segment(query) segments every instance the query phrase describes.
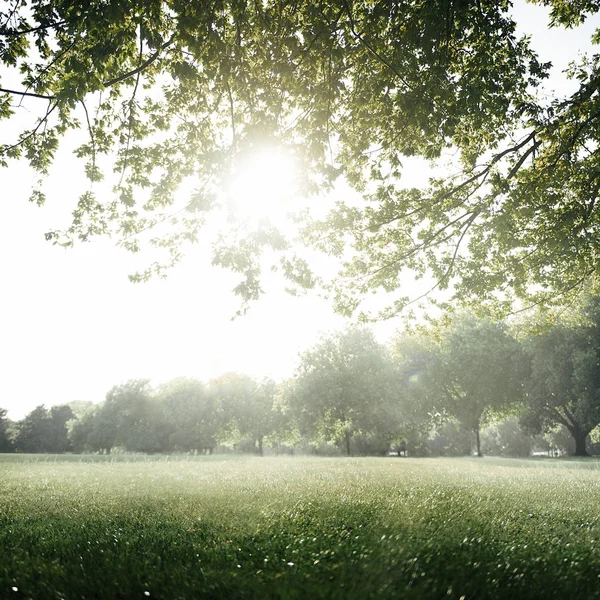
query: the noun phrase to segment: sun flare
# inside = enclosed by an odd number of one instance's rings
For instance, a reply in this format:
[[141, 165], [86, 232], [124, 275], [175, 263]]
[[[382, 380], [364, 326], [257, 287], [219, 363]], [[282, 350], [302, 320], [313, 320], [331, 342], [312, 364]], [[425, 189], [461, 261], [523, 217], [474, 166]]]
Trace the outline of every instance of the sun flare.
[[246, 222], [255, 223], [266, 220], [277, 222], [285, 218], [291, 209], [291, 202], [298, 192], [297, 180], [298, 170], [292, 157], [279, 149], [271, 148], [264, 148], [240, 160], [233, 171], [228, 190], [228, 204], [235, 216]]

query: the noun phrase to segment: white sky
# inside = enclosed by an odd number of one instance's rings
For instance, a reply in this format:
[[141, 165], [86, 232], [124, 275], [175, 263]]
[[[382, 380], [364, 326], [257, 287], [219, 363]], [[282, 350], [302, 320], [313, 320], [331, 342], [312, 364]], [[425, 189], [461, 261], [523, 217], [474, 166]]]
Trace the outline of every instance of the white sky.
[[[345, 321], [334, 315], [326, 302], [315, 296], [296, 298], [287, 295], [279, 285], [273, 285], [247, 316], [230, 321], [240, 302], [231, 292], [237, 280], [230, 273], [210, 267], [208, 249], [197, 246], [166, 280], [154, 280], [145, 284], [131, 284], [126, 277], [136, 269], [128, 252], [115, 248], [110, 240], [78, 245], [72, 251], [54, 247], [43, 239], [46, 231], [67, 225], [78, 194], [88, 186], [66, 154], [61, 153], [44, 188], [49, 201], [42, 209], [27, 202], [33, 180], [25, 164], [16, 164], [0, 172], [0, 405], [8, 409], [10, 418], [19, 419], [40, 403], [51, 405], [76, 400], [100, 401], [112, 386], [131, 378], [149, 378], [158, 383], [184, 374], [205, 380], [232, 370], [279, 379], [292, 375], [298, 353], [315, 342], [319, 332], [342, 326]], [[518, 13], [522, 30], [534, 35], [534, 43], [543, 60], [552, 60], [560, 72], [581, 48], [587, 48], [591, 32], [600, 22], [586, 24], [581, 31], [547, 33], [544, 8], [518, 3]], [[382, 341], [394, 332], [399, 324], [396, 320], [375, 327]], [[553, 82], [552, 87], [564, 84]]]

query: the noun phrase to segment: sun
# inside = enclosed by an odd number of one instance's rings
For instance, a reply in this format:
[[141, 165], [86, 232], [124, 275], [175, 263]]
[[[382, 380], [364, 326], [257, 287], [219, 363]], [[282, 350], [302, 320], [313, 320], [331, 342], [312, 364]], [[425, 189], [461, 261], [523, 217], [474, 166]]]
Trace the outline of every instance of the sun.
[[228, 205], [235, 217], [251, 225], [266, 221], [274, 223], [285, 219], [292, 206], [292, 201], [298, 194], [298, 170], [293, 158], [282, 149], [270, 147], [263, 147], [245, 155], [239, 160], [233, 169], [227, 190]]

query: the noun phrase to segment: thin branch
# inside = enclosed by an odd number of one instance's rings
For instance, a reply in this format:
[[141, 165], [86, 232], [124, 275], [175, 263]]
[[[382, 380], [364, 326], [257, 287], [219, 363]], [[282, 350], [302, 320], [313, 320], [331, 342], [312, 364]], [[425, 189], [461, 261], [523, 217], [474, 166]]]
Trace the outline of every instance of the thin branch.
[[470, 227], [480, 212], [474, 212], [465, 225], [463, 232], [458, 240], [450, 263], [445, 271], [435, 284], [427, 291], [416, 298], [412, 299], [402, 307], [405, 308], [428, 296], [436, 289], [442, 285], [450, 276], [455, 264], [461, 244]]
[[[388, 61], [377, 52], [364, 38], [357, 30], [351, 8], [346, 0], [344, 0], [344, 4], [349, 20], [351, 34], [364, 45], [370, 53], [374, 56], [395, 75], [396, 75], [401, 82], [405, 85], [408, 90], [415, 91], [414, 87], [412, 87], [397, 69]], [[434, 106], [436, 104], [428, 94], [424, 92], [424, 95], [431, 101]]]
[[22, 30], [0, 30], [0, 36], [11, 37], [16, 37], [33, 33], [43, 30], [51, 29], [67, 24], [67, 21], [58, 21], [60, 22], [43, 25]]
[[236, 126], [235, 115], [234, 102], [232, 93], [231, 88], [228, 81], [225, 82], [228, 96], [230, 112], [231, 127], [232, 135], [232, 149], [234, 153], [237, 146], [237, 139]]
[[16, 14], [18, 10], [21, 3], [21, 0], [17, 0], [7, 16], [7, 17], [3, 26], [1, 26], [5, 28], [10, 22]]
[[[151, 222], [146, 226], [125, 236], [121, 239], [121, 243], [133, 237], [150, 230], [162, 223], [190, 209], [192, 202], [190, 202], [180, 209], [164, 215], [162, 217]], [[210, 182], [213, 176], [209, 176], [204, 183], [200, 189], [200, 192], [204, 191]]]
[[96, 167], [96, 147], [95, 138], [91, 124], [86, 104], [82, 99], [80, 102], [84, 110], [88, 131], [90, 138], [92, 149], [92, 172], [94, 172]]
[[35, 128], [24, 137], [14, 144], [9, 146], [5, 146], [1, 149], [5, 152], [21, 145], [31, 138], [35, 136], [40, 128], [47, 123], [47, 120], [50, 115], [59, 104], [55, 102], [56, 103], [50, 105], [44, 116], [39, 121]]
[[[584, 275], [573, 284], [564, 290], [553, 293], [552, 298], [554, 299], [559, 298], [567, 294], [575, 288], [584, 284], [587, 278], [595, 272], [594, 268], [587, 271]], [[543, 298], [526, 306], [520, 309], [511, 312], [506, 316], [513, 316], [525, 312], [542, 304], [546, 301]]]
[[175, 33], [170, 38], [157, 49], [149, 58], [136, 68], [113, 79], [103, 83], [104, 87], [110, 87], [127, 79], [139, 73], [144, 70], [159, 58], [162, 51], [170, 45], [175, 37]]
[[[118, 186], [120, 189], [128, 166], [133, 120], [133, 106], [139, 85], [141, 75], [141, 71], [136, 74], [136, 80], [131, 97], [127, 105], [128, 107], [128, 125], [127, 138], [125, 150], [125, 157]], [[140, 37], [139, 60], [141, 61], [143, 54], [143, 42], [141, 34], [141, 25], [140, 27]]]
[[23, 97], [31, 97], [48, 100], [54, 100], [57, 98], [54, 96], [38, 94], [30, 92], [25, 92], [9, 89], [4, 88], [0, 88], [0, 93], [5, 93], [22, 96]]

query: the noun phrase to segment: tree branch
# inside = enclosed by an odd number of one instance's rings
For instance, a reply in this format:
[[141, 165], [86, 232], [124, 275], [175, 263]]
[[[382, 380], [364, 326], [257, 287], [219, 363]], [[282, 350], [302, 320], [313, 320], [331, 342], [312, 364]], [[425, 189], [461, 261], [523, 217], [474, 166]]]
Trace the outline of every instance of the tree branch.
[[50, 115], [58, 105], [56, 102], [50, 105], [44, 116], [39, 121], [35, 128], [31, 131], [24, 137], [14, 144], [7, 146], [1, 147], [2, 151], [5, 152], [21, 145], [29, 139], [35, 136], [40, 128], [47, 123], [47, 120]]
[[25, 92], [9, 89], [4, 88], [0, 88], [0, 93], [5, 93], [22, 96], [23, 97], [31, 97], [48, 100], [55, 100], [55, 96], [46, 95], [29, 92]]
[[110, 87], [140, 73], [158, 59], [162, 51], [170, 45], [175, 37], [175, 33], [171, 38], [164, 43], [145, 61], [133, 70], [123, 74], [113, 79], [103, 83], [104, 87]]
[[16, 30], [0, 29], [0, 36], [11, 37], [16, 37], [33, 33], [44, 30], [51, 29], [67, 24], [67, 21], [60, 21], [60, 22], [43, 25], [22, 30]]

